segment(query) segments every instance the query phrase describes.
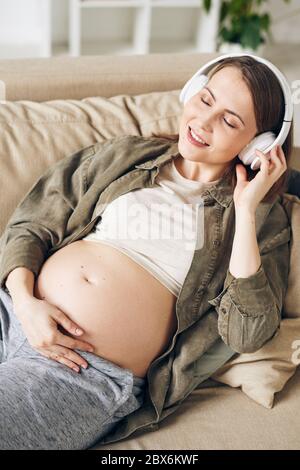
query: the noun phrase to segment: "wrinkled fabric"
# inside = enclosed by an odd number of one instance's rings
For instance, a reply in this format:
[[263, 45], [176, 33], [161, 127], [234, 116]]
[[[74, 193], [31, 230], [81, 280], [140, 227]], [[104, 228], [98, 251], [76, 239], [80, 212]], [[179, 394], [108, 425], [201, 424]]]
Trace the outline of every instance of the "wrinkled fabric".
[[[257, 239], [261, 256], [261, 265], [257, 272], [247, 278], [235, 278], [228, 270], [235, 228], [235, 213], [229, 175], [226, 175], [201, 194], [204, 204], [204, 245], [199, 249], [195, 249], [191, 264], [176, 302], [177, 329], [167, 349], [150, 364], [147, 375], [148, 383], [145, 400], [141, 408], [125, 418], [113, 432], [104, 437], [103, 443], [113, 442], [126, 437], [138, 430], [156, 429], [159, 422], [178, 409], [183, 400], [194, 390], [202, 379], [201, 364], [204, 355], [221, 337], [232, 353], [253, 352], [274, 336], [280, 326], [281, 312], [288, 281], [291, 229], [280, 195], [271, 203], [260, 203], [255, 214]], [[137, 136], [122, 136], [87, 147], [63, 159], [47, 170], [29, 190], [12, 215], [0, 240], [0, 286], [5, 289], [5, 280], [10, 271], [19, 266], [25, 266], [33, 272], [36, 278], [44, 261], [51, 255], [68, 244], [84, 237], [100, 219], [106, 205], [124, 193], [139, 188], [151, 188], [161, 166], [178, 154], [178, 144], [162, 138], [152, 138]], [[223, 363], [229, 358], [226, 354]]]

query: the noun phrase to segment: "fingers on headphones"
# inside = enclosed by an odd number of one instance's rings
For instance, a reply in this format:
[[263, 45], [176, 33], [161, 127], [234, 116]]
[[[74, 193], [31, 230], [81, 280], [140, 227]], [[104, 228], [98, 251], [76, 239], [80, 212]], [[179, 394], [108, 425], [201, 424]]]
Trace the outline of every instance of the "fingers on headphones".
[[270, 159], [268, 159], [264, 153], [258, 149], [255, 150], [255, 151], [258, 156], [259, 157], [261, 162], [261, 166], [260, 169], [263, 174], [268, 175], [269, 173], [271, 163], [272, 163]]
[[281, 147], [281, 146], [278, 145], [270, 151], [272, 160], [274, 163], [276, 171], [280, 174], [282, 174], [286, 171], [287, 167], [287, 165], [284, 153]]
[[284, 152], [281, 146], [279, 144], [277, 147], [278, 151], [277, 149], [277, 154], [282, 164], [283, 170], [284, 172], [287, 168], [287, 164]]
[[275, 173], [282, 174], [287, 168], [285, 157], [281, 147], [276, 145], [269, 153], [269, 158], [262, 152], [258, 149], [256, 149], [256, 152], [260, 158], [261, 162], [261, 171], [267, 175], [274, 171]]

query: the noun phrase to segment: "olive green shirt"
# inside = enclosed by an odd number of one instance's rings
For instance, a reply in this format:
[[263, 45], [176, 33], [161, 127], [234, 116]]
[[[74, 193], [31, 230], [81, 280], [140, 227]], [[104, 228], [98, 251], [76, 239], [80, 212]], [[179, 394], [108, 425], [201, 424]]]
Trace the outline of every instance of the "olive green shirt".
[[[163, 353], [152, 362], [148, 370], [144, 405], [120, 421], [116, 427], [99, 442], [105, 444], [126, 438], [134, 432], [156, 429], [159, 422], [178, 409], [182, 402], [213, 370], [204, 375], [202, 366], [205, 354], [219, 342], [223, 344], [225, 352], [219, 366], [235, 353], [254, 352], [272, 337], [280, 326], [281, 312], [288, 281], [291, 228], [280, 196], [272, 203], [260, 203], [256, 211], [256, 230], [261, 259], [261, 265], [256, 273], [246, 278], [236, 278], [228, 271], [235, 229], [235, 212], [228, 174], [200, 194], [204, 205], [204, 245], [195, 249], [192, 261], [176, 302], [177, 330]], [[161, 166], [178, 154], [178, 144], [162, 138], [135, 136], [118, 137], [91, 145], [61, 160], [47, 170], [29, 190], [13, 213], [0, 240], [0, 286], [6, 290], [5, 281], [10, 271], [19, 266], [25, 266], [34, 273], [36, 279], [45, 260], [58, 250], [88, 234], [99, 220], [107, 204], [121, 195], [134, 189], [153, 187]]]

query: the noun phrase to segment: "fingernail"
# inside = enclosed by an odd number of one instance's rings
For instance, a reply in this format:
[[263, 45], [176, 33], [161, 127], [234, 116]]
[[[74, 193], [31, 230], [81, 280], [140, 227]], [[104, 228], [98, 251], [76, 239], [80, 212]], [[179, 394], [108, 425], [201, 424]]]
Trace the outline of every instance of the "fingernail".
[[86, 364], [82, 364], [82, 367], [85, 369], [87, 369], [88, 365]]
[[78, 335], [83, 333], [83, 331], [81, 329], [77, 328], [76, 327], [75, 333]]
[[73, 370], [78, 373], [79, 372], [79, 368], [75, 367], [73, 367]]

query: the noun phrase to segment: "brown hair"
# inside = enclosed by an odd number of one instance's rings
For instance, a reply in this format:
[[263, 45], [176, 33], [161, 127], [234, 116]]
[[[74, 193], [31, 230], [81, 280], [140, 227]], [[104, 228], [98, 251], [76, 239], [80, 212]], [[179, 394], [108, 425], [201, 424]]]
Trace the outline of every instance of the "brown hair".
[[[285, 110], [284, 96], [281, 87], [280, 83], [274, 73], [270, 70], [268, 66], [248, 56], [243, 56], [239, 57], [227, 58], [221, 61], [207, 74], [209, 79], [218, 71], [227, 66], [232, 66], [236, 67], [241, 71], [242, 77], [251, 92], [254, 105], [256, 123], [258, 131], [256, 136], [266, 131], [272, 131], [277, 136], [281, 128]], [[277, 196], [282, 194], [287, 191], [288, 171], [285, 171], [273, 185], [263, 199], [262, 202], [273, 202]], [[288, 168], [292, 152], [293, 144], [293, 121], [290, 130], [282, 147]], [[231, 172], [231, 186], [233, 192], [237, 182], [235, 167], [237, 163], [242, 163], [237, 155], [230, 163], [228, 171]], [[165, 138], [178, 143], [179, 138], [179, 134], [167, 134], [151, 134], [155, 137]], [[249, 165], [245, 165], [247, 172], [248, 180], [252, 180], [259, 170], [252, 170]]]

